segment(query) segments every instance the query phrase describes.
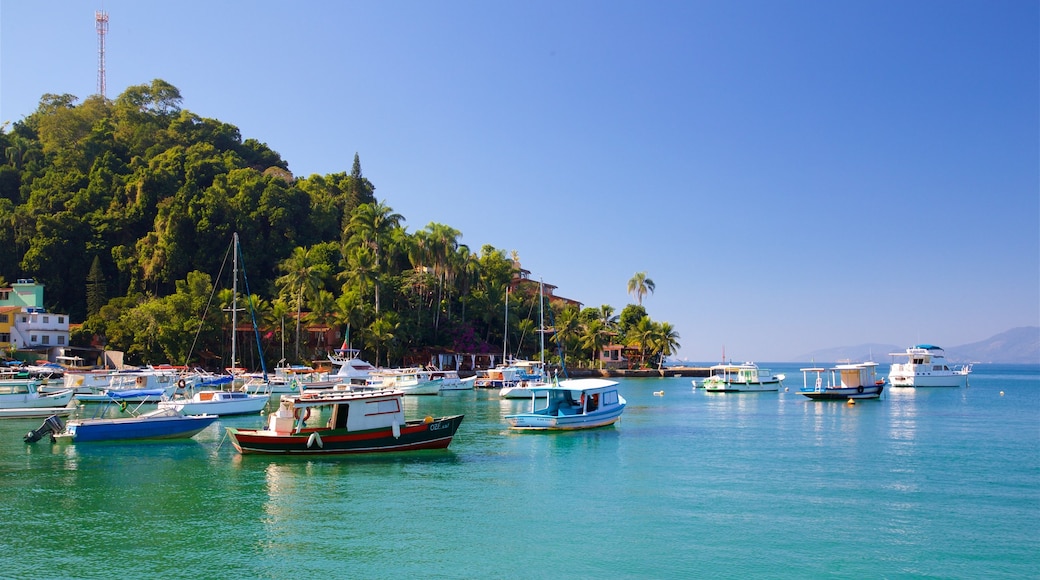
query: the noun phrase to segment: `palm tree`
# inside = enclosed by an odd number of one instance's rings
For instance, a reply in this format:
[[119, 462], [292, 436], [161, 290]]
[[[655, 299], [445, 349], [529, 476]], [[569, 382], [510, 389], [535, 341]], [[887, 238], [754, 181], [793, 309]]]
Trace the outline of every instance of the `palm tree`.
[[369, 327], [369, 335], [376, 348], [376, 361], [379, 360], [381, 346], [385, 346], [387, 350], [387, 366], [390, 366], [390, 344], [396, 337], [395, 332], [401, 326], [396, 313], [388, 312], [378, 317]]
[[[584, 327], [581, 336], [581, 346], [591, 352], [590, 360], [597, 360], [600, 352], [604, 346], [609, 343], [611, 332], [599, 318], [588, 322]], [[600, 366], [602, 366], [602, 360], [600, 360]]]
[[361, 204], [354, 211], [347, 226], [350, 238], [355, 243], [366, 246], [372, 250], [377, 275], [375, 279], [375, 311], [378, 315], [380, 309], [380, 288], [379, 275], [383, 274], [386, 247], [391, 241], [392, 232], [399, 227], [404, 218], [395, 212], [382, 201], [369, 204]]
[[628, 282], [628, 293], [634, 296], [639, 305], [643, 307], [643, 298], [648, 292], [653, 295], [654, 286], [653, 281], [647, 278], [647, 272], [636, 272]]
[[598, 320], [602, 323], [606, 330], [611, 331], [615, 330], [618, 324], [618, 316], [614, 314], [615, 309], [612, 305], [604, 304], [598, 308]]
[[[438, 282], [438, 305], [442, 300], [444, 284], [454, 275], [451, 271], [452, 259], [458, 248], [457, 239], [462, 233], [449, 226], [432, 222], [426, 226], [426, 239], [429, 244], [429, 252], [428, 256], [432, 261], [433, 270]], [[439, 318], [440, 310], [439, 305], [435, 315], [435, 332], [439, 325]]]
[[678, 341], [680, 336], [673, 325], [667, 322], [655, 323], [655, 329], [653, 339], [651, 345], [658, 357], [658, 369], [660, 370], [666, 357], [670, 356], [676, 352], [681, 346]]
[[284, 325], [285, 319], [292, 310], [291, 306], [282, 298], [277, 298], [271, 304], [271, 308], [269, 313], [269, 317], [265, 318], [266, 322], [272, 325], [276, 325], [279, 330], [278, 334], [280, 342], [280, 358], [284, 359], [285, 354], [284, 349], [285, 338], [284, 333]]
[[642, 299], [648, 292], [653, 293], [655, 289], [655, 283], [647, 277], [647, 272], [637, 272], [628, 282], [628, 293], [637, 298], [637, 302], [641, 307]]
[[635, 346], [639, 348], [640, 354], [640, 367], [644, 366], [647, 348], [651, 343], [653, 339], [655, 330], [653, 322], [647, 315], [637, 322], [634, 326], [630, 328], [627, 337], [627, 342], [629, 346]]
[[[334, 312], [336, 308], [336, 303], [332, 293], [326, 290], [319, 290], [308, 302], [310, 311], [307, 317], [309, 322], [322, 328], [330, 326], [334, 316]], [[325, 345], [326, 330], [319, 331], [317, 346], [319, 348]]]
[[297, 308], [296, 315], [296, 359], [299, 360], [300, 338], [300, 327], [302, 306], [305, 296], [311, 295], [321, 288], [324, 278], [328, 272], [327, 264], [318, 263], [310, 249], [296, 247], [290, 256], [278, 264], [278, 269], [286, 273], [275, 280], [283, 294], [295, 296]]
[[346, 293], [352, 290], [363, 296], [369, 287], [375, 287], [378, 276], [378, 268], [375, 262], [375, 258], [370, 248], [361, 246], [355, 248], [343, 257], [345, 269], [339, 274], [340, 278], [345, 280], [343, 292]]

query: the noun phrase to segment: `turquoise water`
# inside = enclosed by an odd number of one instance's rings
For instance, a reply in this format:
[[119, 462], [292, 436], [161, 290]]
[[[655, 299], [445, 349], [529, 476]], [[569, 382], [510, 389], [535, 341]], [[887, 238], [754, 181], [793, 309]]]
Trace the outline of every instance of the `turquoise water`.
[[978, 364], [967, 389], [889, 390], [881, 401], [814, 402], [794, 393], [803, 383], [797, 365], [769, 365], [786, 374], [789, 393], [707, 394], [683, 378], [621, 380], [628, 407], [617, 427], [576, 433], [510, 433], [501, 417], [529, 403], [499, 400], [495, 391], [476, 390], [405, 400], [410, 417], [464, 412], [467, 416], [449, 450], [389, 456], [316, 459], [240, 456], [224, 438], [223, 426], [259, 426], [261, 417], [228, 418], [188, 442], [54, 446], [45, 441], [27, 447], [20, 438], [41, 420], [0, 420], [0, 576], [13, 578], [118, 577], [209, 578], [376, 578], [420, 576], [463, 578], [746, 578], [867, 577], [1016, 578], [1040, 576], [1040, 368]]

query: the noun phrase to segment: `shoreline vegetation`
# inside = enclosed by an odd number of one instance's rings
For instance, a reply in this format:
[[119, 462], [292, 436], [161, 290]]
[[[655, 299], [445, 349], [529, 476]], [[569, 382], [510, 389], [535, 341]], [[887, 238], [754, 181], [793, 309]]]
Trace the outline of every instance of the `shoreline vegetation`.
[[[180, 90], [159, 78], [148, 84], [130, 86], [113, 100], [97, 94], [82, 100], [71, 94], [43, 94], [37, 110], [17, 122], [0, 124], [0, 235], [0, 289], [10, 280], [34, 280], [47, 288], [39, 307], [72, 320], [67, 346], [92, 355], [108, 350], [124, 352], [127, 365], [176, 364], [215, 370], [320, 362], [342, 344], [359, 349], [366, 360], [380, 367], [415, 366], [443, 353], [495, 354], [507, 349], [514, 356], [579, 367], [594, 367], [612, 347], [613, 363], [651, 368], [678, 351], [680, 334], [670, 323], [651, 319], [641, 301], [656, 288], [646, 272], [637, 272], [627, 285], [634, 302], [617, 308], [564, 297], [546, 280], [544, 324], [539, 318], [540, 276], [521, 266], [518, 251], [462, 243], [462, 232], [446, 224], [408, 225], [386, 200], [377, 200], [375, 185], [363, 175], [357, 152], [348, 173], [294, 176], [287, 160], [259, 139], [244, 138], [236, 126], [182, 109]], [[225, 272], [231, 272], [227, 247], [234, 234], [240, 239], [244, 273], [237, 300]], [[8, 355], [53, 351], [54, 344], [28, 342], [4, 345]], [[257, 332], [226, 315], [234, 303], [255, 315]], [[251, 350], [228, 352], [234, 335]]]

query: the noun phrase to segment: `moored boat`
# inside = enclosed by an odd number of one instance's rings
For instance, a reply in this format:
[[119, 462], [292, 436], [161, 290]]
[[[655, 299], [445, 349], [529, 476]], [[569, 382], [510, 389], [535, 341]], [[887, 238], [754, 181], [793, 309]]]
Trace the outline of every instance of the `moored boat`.
[[[839, 400], [879, 398], [884, 388], [885, 380], [877, 378], [876, 372], [877, 362], [865, 362], [861, 363], [840, 364], [828, 369], [817, 367], [800, 368], [803, 373], [803, 387], [798, 393], [814, 400]], [[810, 387], [809, 376], [812, 372], [816, 375]], [[825, 381], [823, 375], [829, 369], [830, 377]]]
[[[269, 416], [268, 426], [264, 429], [241, 429], [228, 427], [227, 431], [236, 449], [243, 454], [349, 454], [408, 451], [447, 448], [463, 419], [463, 414], [438, 418], [426, 417], [421, 420], [406, 420], [404, 415], [403, 394], [396, 390], [373, 391], [339, 391], [282, 397], [277, 411]], [[319, 426], [308, 426], [308, 421], [321, 422]], [[320, 418], [311, 416], [320, 414]]]
[[530, 389], [531, 408], [529, 412], [508, 415], [504, 417], [512, 429], [542, 431], [587, 429], [608, 426], [619, 420], [627, 403], [618, 391], [618, 381], [596, 378], [584, 379], [570, 379], [557, 382], [541, 384]]
[[893, 363], [890, 368], [888, 379], [892, 387], [966, 387], [968, 376], [971, 371], [971, 365], [952, 366], [947, 363], [944, 350], [940, 347], [928, 344], [920, 344], [909, 347], [903, 353], [888, 353], [894, 357], [907, 357], [907, 363]]
[[755, 392], [778, 391], [785, 376], [781, 374], [772, 374], [770, 370], [759, 368], [755, 363], [746, 362], [742, 364], [718, 364], [709, 368], [709, 377], [703, 380], [701, 385], [707, 392]]
[[[128, 410], [124, 406], [122, 411], [129, 411], [130, 417], [106, 417], [105, 414], [110, 407], [106, 405], [91, 418], [74, 419], [64, 423], [56, 417], [49, 417], [40, 428], [27, 434], [24, 440], [30, 444], [49, 432], [52, 436], [52, 441], [77, 443], [153, 439], [184, 439], [191, 438], [217, 420], [217, 415], [199, 415], [187, 416], [173, 409], [155, 409], [146, 413], [136, 414], [143, 403], [139, 403], [136, 408]], [[126, 402], [119, 398], [128, 393], [113, 393], [109, 404]], [[160, 395], [162, 390], [157, 390], [155, 394]]]
[[[67, 389], [51, 393], [43, 393], [38, 390], [40, 379], [6, 379], [0, 381], [0, 410], [13, 409], [23, 410], [28, 409], [55, 409], [67, 406], [73, 399], [74, 393], [71, 389]], [[27, 416], [12, 411], [5, 416]]]
[[252, 414], [261, 412], [265, 407], [271, 398], [270, 394], [236, 391], [208, 390], [195, 391], [190, 397], [163, 400], [158, 403], [158, 409], [172, 409], [186, 415], [199, 415], [210, 414], [220, 416]]

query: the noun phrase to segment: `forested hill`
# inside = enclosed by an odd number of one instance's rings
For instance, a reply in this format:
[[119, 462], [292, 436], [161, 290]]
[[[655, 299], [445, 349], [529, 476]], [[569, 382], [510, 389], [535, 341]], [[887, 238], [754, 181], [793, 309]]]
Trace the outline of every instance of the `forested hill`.
[[232, 233], [237, 230], [257, 280], [272, 282], [277, 262], [289, 256], [295, 247], [309, 247], [323, 241], [340, 241], [345, 219], [358, 204], [374, 201], [372, 185], [360, 175], [360, 166], [355, 163], [353, 175], [342, 173], [294, 180], [284, 159], [256, 139], [243, 140], [237, 127], [183, 110], [178, 89], [158, 79], [150, 84], [130, 87], [112, 102], [95, 95], [78, 104], [74, 96], [44, 94], [36, 111], [0, 133], [4, 162], [0, 167], [0, 240], [7, 251], [0, 253], [0, 276], [12, 279], [32, 276], [46, 285], [46, 301], [54, 311], [69, 313], [73, 320], [83, 320], [87, 315], [86, 282], [95, 258], [111, 295], [136, 290], [165, 294], [192, 269], [216, 274]]
[[[534, 320], [537, 286], [524, 292], [506, 292], [519, 265], [503, 251], [484, 244], [477, 253], [458, 241], [462, 232], [435, 222], [409, 232], [386, 200], [377, 200], [355, 152], [350, 173], [296, 177], [284, 159], [259, 140], [242, 138], [237, 127], [184, 110], [178, 89], [157, 79], [150, 84], [130, 87], [112, 101], [95, 95], [80, 102], [71, 95], [44, 95], [36, 112], [0, 130], [0, 145], [5, 154], [0, 170], [0, 282], [32, 277], [45, 285], [45, 307], [84, 324], [71, 338], [75, 345], [92, 343], [128, 353], [127, 363], [198, 362], [203, 351], [208, 362], [226, 356], [231, 327], [223, 312], [232, 305], [231, 285], [218, 282], [233, 232], [240, 234], [242, 256], [248, 261], [249, 302], [262, 328], [262, 354], [270, 364], [285, 355], [294, 361], [320, 358], [337, 345], [341, 328], [372, 362], [394, 364], [411, 355], [413, 364], [434, 352], [501, 353], [505, 343], [513, 356], [537, 357], [539, 321]], [[559, 300], [548, 305], [554, 328], [546, 359], [565, 353], [568, 364], [588, 363], [602, 346], [614, 342], [637, 347], [640, 362], [650, 364], [676, 351], [679, 335], [669, 323], [651, 321], [641, 305], [629, 304], [617, 315], [611, 305], [579, 309]], [[258, 369], [256, 360], [234, 361]]]

